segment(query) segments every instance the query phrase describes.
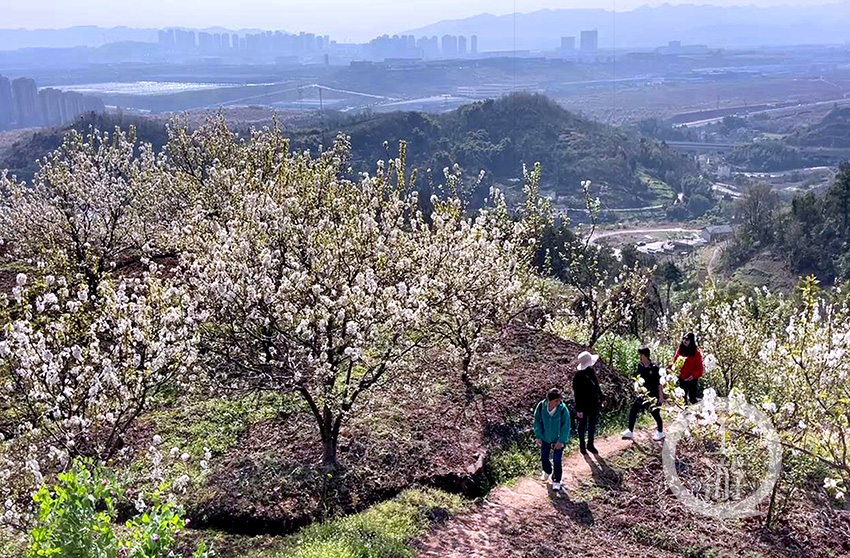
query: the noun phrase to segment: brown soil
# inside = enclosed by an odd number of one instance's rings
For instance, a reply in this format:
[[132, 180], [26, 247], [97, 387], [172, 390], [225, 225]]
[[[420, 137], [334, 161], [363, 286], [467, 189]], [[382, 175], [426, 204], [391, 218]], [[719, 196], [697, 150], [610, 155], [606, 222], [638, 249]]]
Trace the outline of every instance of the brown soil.
[[565, 491], [557, 495], [535, 480], [524, 478], [511, 487], [498, 487], [475, 510], [452, 519], [414, 542], [419, 558], [582, 558], [593, 557], [784, 558], [830, 558], [850, 556], [850, 513], [832, 508], [822, 488], [812, 485], [795, 500], [770, 530], [763, 529], [762, 518], [743, 520], [717, 520], [698, 515], [685, 508], [668, 490], [661, 471], [660, 444], [651, 442], [645, 432], [632, 443], [609, 437], [599, 443], [600, 457], [572, 455], [565, 460]]
[[[585, 347], [539, 331], [525, 328], [511, 328], [489, 340], [489, 351], [483, 355], [480, 370], [491, 370], [475, 379], [481, 388], [471, 404], [456, 365], [438, 350], [426, 356], [409, 376], [377, 390], [362, 399], [360, 411], [341, 432], [340, 455], [342, 468], [330, 476], [318, 466], [322, 453], [316, 424], [310, 414], [302, 409], [276, 419], [250, 425], [233, 449], [213, 458], [207, 484], [198, 490], [188, 508], [195, 523], [233, 532], [283, 534], [327, 517], [358, 511], [416, 484], [431, 486], [473, 497], [483, 496], [489, 486], [486, 463], [491, 452], [518, 442], [527, 443], [530, 431], [532, 408], [553, 385], [562, 388], [569, 401], [576, 357]], [[613, 408], [622, 407], [628, 396], [627, 381], [602, 362], [597, 373]], [[143, 447], [150, 439], [142, 437], [132, 445]]]
[[[520, 479], [512, 486], [502, 486], [494, 490], [475, 511], [457, 517], [436, 529], [415, 543], [420, 558], [492, 558], [502, 556], [516, 556], [514, 550], [518, 540], [524, 538], [530, 528], [547, 523], [554, 525], [565, 520], [584, 525], [592, 524], [593, 518], [586, 504], [571, 500], [570, 493], [576, 494], [581, 489], [580, 480], [585, 477], [599, 478], [602, 483], [617, 483], [618, 474], [608, 466], [607, 460], [616, 455], [632, 443], [613, 436], [597, 440], [598, 455], [574, 452], [563, 460], [564, 473], [561, 492], [554, 492], [549, 485], [527, 477]], [[528, 542], [533, 542], [533, 537], [528, 537]]]

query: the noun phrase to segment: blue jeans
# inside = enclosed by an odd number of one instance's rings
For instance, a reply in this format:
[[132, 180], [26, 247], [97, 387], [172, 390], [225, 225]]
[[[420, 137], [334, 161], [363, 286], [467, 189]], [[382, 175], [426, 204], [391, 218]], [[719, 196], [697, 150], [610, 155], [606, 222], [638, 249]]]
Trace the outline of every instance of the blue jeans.
[[[541, 448], [541, 459], [543, 471], [547, 474], [551, 474], [553, 482], [560, 482], [562, 477], [562, 462], [563, 448], [559, 449], [554, 449], [554, 444], [543, 442]], [[550, 454], [550, 450], [553, 452], [554, 472], [553, 471], [549, 456]]]

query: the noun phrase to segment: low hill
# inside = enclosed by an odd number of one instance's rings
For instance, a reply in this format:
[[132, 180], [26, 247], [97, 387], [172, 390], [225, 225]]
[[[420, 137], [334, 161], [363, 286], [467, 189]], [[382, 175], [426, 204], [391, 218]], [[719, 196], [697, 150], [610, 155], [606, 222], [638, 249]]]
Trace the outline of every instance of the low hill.
[[[457, 163], [471, 177], [483, 169], [488, 174], [485, 195], [490, 182], [505, 184], [521, 176], [522, 165], [543, 164], [543, 188], [566, 198], [566, 203], [583, 205], [580, 181], [591, 180], [601, 188], [599, 194], [609, 207], [630, 207], [644, 205], [656, 201], [656, 195], [649, 185], [654, 181], [665, 182], [676, 190], [681, 179], [697, 171], [689, 159], [657, 142], [619, 128], [602, 124], [569, 112], [545, 96], [524, 93], [469, 104], [441, 115], [412, 112], [401, 112], [333, 120], [326, 123], [325, 142], [329, 133], [343, 132], [351, 136], [359, 170], [371, 171], [377, 161], [388, 157], [383, 141], [388, 141], [393, 155], [399, 140], [408, 140], [409, 163], [423, 171], [430, 169], [437, 174], [434, 183], [442, 182], [442, 169]], [[314, 130], [295, 134], [296, 145], [316, 149], [321, 143], [321, 132]]]
[[[507, 193], [519, 193], [522, 165], [543, 164], [543, 188], [565, 198], [561, 202], [572, 207], [583, 206], [581, 180], [592, 180], [597, 186], [596, 192], [608, 207], [636, 207], [656, 203], [658, 191], [679, 191], [682, 180], [697, 173], [697, 169], [689, 159], [658, 141], [643, 137], [635, 132], [599, 123], [569, 112], [547, 97], [534, 94], [514, 94], [500, 99], [476, 102], [441, 115], [413, 112], [399, 112], [350, 116], [339, 113], [324, 113], [290, 126], [294, 148], [318, 151], [321, 145], [330, 143], [338, 132], [351, 135], [355, 171], [374, 172], [377, 161], [395, 157], [400, 139], [408, 142], [408, 165], [419, 169], [425, 183], [444, 183], [443, 169], [457, 164], [472, 178], [485, 169], [486, 177], [474, 198], [484, 198], [492, 184], [504, 185]], [[37, 167], [36, 160], [60, 145], [65, 130], [56, 129], [39, 132], [18, 142], [0, 156], [0, 169], [7, 168], [21, 180], [30, 180]], [[89, 115], [73, 126], [82, 132], [92, 125], [106, 130], [118, 124], [124, 127], [135, 124], [140, 138], [159, 147], [167, 140], [164, 120]], [[245, 129], [239, 122], [233, 122], [235, 129]], [[426, 176], [429, 168], [433, 172], [430, 179]]]
[[832, 110], [818, 123], [799, 131], [789, 139], [793, 142], [806, 147], [850, 148], [850, 107], [840, 107]]

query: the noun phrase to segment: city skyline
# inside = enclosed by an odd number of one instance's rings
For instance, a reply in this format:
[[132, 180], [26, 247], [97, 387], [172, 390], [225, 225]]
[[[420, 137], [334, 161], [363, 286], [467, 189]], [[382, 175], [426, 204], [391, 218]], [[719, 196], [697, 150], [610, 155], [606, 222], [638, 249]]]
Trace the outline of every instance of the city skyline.
[[[658, 6], [667, 2], [639, 0], [611, 0], [600, 2], [592, 0], [470, 0], [460, 3], [443, 0], [411, 0], [402, 4], [388, 0], [372, 0], [368, 9], [343, 0], [314, 0], [310, 3], [278, 2], [271, 0], [247, 0], [236, 4], [222, 0], [205, 1], [201, 10], [190, 2], [178, 5], [166, 0], [150, 0], [144, 3], [123, 2], [119, 7], [111, 0], [81, 0], [72, 6], [59, 0], [31, 0], [5, 9], [3, 29], [57, 29], [85, 25], [109, 27], [126, 26], [155, 28], [180, 27], [200, 29], [225, 26], [231, 29], [281, 29], [291, 32], [305, 31], [332, 36], [340, 42], [363, 42], [386, 33], [390, 35], [443, 20], [464, 18], [483, 13], [502, 15], [514, 12], [526, 13], [544, 9], [596, 9], [629, 11], [644, 5]], [[789, 5], [785, 0], [757, 0], [742, 2], [735, 0], [712, 0], [700, 3], [721, 6], [756, 5], [762, 6]], [[792, 5], [822, 5], [831, 3], [823, 0], [798, 0]], [[696, 2], [668, 2], [672, 4], [692, 4]]]

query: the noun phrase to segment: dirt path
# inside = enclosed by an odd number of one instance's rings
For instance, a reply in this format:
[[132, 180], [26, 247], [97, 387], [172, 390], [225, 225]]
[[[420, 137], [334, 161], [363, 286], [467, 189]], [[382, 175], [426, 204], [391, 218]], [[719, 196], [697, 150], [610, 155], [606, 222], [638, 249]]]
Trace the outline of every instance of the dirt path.
[[[557, 494], [537, 479], [526, 477], [520, 479], [512, 486], [501, 486], [493, 490], [481, 504], [473, 510], [452, 519], [415, 542], [419, 558], [489, 558], [514, 555], [511, 547], [519, 532], [534, 530], [535, 524], [547, 518], [557, 521], [566, 516], [573, 521], [584, 524], [592, 523], [592, 517], [586, 503], [572, 500], [581, 500], [579, 479], [592, 476], [598, 484], [619, 482], [619, 474], [607, 464], [606, 460], [617, 455], [633, 442], [621, 439], [619, 435], [612, 435], [596, 441], [599, 456], [590, 454], [586, 456], [577, 451], [565, 456], [563, 463], [562, 493]], [[649, 433], [640, 432], [636, 435], [641, 443], [649, 443]]]
[[707, 277], [711, 282], [714, 278], [715, 271], [717, 267], [719, 259], [722, 253], [725, 248], [726, 243], [724, 242], [717, 245], [707, 265]]

